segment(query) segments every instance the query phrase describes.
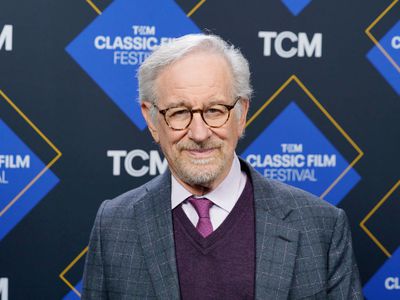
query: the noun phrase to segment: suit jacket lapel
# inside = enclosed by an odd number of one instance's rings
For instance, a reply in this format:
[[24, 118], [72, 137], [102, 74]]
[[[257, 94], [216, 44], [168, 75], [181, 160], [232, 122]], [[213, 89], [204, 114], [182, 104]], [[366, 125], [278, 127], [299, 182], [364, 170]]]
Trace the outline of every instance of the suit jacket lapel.
[[161, 176], [152, 181], [147, 184], [147, 188], [148, 194], [140, 202], [136, 204], [137, 209], [135, 210], [140, 239], [143, 249], [144, 256], [152, 281], [154, 287], [159, 299], [179, 299], [179, 287], [175, 253], [172, 218], [170, 195], [171, 191], [170, 172], [166, 172]]
[[289, 215], [292, 210], [291, 208], [283, 205], [280, 200], [280, 196], [262, 176], [252, 169], [250, 169], [253, 184], [256, 216], [256, 299], [287, 299], [292, 279], [298, 247], [299, 232], [284, 220]]

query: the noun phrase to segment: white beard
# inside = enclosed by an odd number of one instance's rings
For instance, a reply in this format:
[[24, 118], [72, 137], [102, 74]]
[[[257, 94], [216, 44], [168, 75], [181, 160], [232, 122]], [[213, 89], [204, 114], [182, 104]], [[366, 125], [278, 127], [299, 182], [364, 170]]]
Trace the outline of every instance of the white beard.
[[222, 152], [223, 148], [223, 143], [218, 141], [214, 142], [208, 141], [201, 144], [198, 144], [191, 141], [185, 141], [178, 145], [178, 151], [187, 150], [209, 149], [213, 148], [217, 149], [222, 156], [198, 159], [189, 158], [185, 159], [176, 159], [174, 163], [175, 167], [174, 169], [180, 179], [190, 185], [195, 186], [210, 186], [221, 174], [228, 163], [226, 155]]

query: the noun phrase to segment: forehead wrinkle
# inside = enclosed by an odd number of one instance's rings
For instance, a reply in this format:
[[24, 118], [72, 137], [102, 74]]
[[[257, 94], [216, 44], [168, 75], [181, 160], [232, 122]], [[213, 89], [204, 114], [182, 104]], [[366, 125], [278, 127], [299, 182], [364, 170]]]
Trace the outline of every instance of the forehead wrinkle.
[[186, 103], [187, 105], [187, 101], [183, 100], [173, 100], [168, 104], [168, 108], [171, 108], [183, 106], [187, 106]]

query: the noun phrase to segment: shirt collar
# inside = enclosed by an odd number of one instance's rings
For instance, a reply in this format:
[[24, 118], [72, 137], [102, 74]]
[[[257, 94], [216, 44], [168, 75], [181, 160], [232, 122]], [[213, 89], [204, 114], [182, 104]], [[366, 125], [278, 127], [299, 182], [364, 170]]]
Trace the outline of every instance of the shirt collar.
[[[202, 196], [207, 198], [215, 204], [230, 213], [240, 195], [241, 190], [240, 187], [243, 186], [243, 179], [245, 182], [246, 178], [241, 171], [240, 163], [238, 158], [235, 153], [231, 168], [228, 174], [218, 187], [209, 193]], [[171, 177], [171, 204], [172, 210], [179, 205], [192, 195], [192, 194], [183, 187], [176, 179], [172, 174]]]

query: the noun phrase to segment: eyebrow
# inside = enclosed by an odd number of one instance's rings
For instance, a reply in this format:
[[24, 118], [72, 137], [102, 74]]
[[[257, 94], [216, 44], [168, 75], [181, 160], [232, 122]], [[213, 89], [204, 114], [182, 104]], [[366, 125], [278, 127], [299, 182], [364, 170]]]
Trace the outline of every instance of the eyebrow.
[[[175, 102], [171, 102], [173, 103], [169, 105], [168, 108], [174, 108], [183, 106], [188, 108], [192, 108], [192, 106], [188, 105], [187, 101], [185, 100], [178, 100]], [[226, 104], [225, 101], [216, 99], [213, 99], [203, 107], [207, 107], [218, 104]]]
[[172, 102], [169, 106], [168, 104], [168, 108], [171, 108], [183, 106], [187, 106], [186, 104], [188, 103], [184, 100], [179, 100]]

